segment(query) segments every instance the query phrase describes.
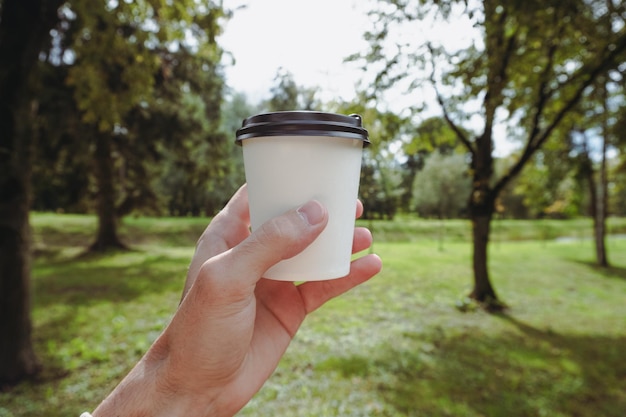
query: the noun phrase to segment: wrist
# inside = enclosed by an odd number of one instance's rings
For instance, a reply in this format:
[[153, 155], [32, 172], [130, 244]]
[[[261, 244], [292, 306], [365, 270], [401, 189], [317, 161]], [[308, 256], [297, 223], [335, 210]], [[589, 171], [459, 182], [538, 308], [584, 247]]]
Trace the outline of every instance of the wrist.
[[213, 409], [210, 395], [200, 395], [188, 392], [168, 376], [165, 364], [167, 357], [159, 358], [151, 349], [111, 393], [96, 409], [92, 414], [92, 417], [108, 417], [118, 415], [128, 417], [182, 417], [186, 416], [217, 417], [222, 415]]

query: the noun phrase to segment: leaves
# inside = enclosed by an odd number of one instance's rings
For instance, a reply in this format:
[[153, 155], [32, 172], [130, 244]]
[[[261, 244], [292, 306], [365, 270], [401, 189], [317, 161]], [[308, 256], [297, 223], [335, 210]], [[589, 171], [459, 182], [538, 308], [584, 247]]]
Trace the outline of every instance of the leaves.
[[465, 156], [461, 154], [444, 155], [440, 151], [436, 151], [427, 158], [423, 170], [418, 173], [415, 179], [413, 195], [415, 208], [420, 215], [426, 217], [434, 216], [438, 218], [449, 218], [458, 217], [467, 206], [467, 198], [471, 189], [471, 181], [467, 174]]
[[[222, 51], [215, 42], [227, 13], [212, 2], [189, 0], [174, 3], [159, 0], [115, 1], [94, 4], [85, 0], [73, 0], [63, 7], [63, 19], [47, 53], [48, 61], [41, 66], [65, 78], [50, 78], [55, 84], [40, 83], [42, 138], [64, 148], [75, 156], [67, 164], [81, 169], [86, 180], [93, 178], [91, 154], [96, 133], [111, 136], [116, 197], [120, 216], [141, 207], [155, 214], [171, 201], [172, 192], [163, 184], [169, 181], [165, 175], [180, 179], [173, 188], [189, 188], [188, 199], [195, 194], [203, 196], [198, 204], [194, 203], [193, 211], [203, 211], [211, 180], [227, 172], [230, 164], [224, 156], [228, 149], [224, 135], [219, 131], [223, 83], [220, 64]], [[35, 174], [38, 181], [36, 192], [46, 194], [51, 189], [69, 189], [78, 182], [63, 176], [61, 187], [51, 187], [49, 165], [59, 152], [42, 153], [41, 168]], [[71, 197], [73, 209], [85, 210], [88, 185], [82, 184], [82, 202], [78, 203]], [[38, 200], [38, 204], [55, 209], [66, 197], [49, 202]], [[57, 101], [62, 107], [50, 101], [55, 97], [49, 91], [58, 91], [59, 95], [70, 100]], [[163, 191], [164, 186], [168, 192], [162, 202], [155, 194], [155, 190]], [[55, 56], [72, 57], [60, 59]]]

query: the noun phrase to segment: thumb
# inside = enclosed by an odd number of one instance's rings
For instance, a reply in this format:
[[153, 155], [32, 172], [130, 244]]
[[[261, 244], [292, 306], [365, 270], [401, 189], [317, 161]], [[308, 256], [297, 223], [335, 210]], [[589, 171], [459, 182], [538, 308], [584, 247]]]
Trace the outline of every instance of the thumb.
[[[241, 286], [254, 285], [270, 267], [285, 259], [291, 258], [301, 252], [315, 240], [324, 229], [328, 221], [328, 212], [322, 204], [315, 200], [311, 200], [300, 207], [287, 212], [266, 222], [241, 243], [225, 253], [211, 260], [204, 266], [213, 269], [213, 279], [226, 280], [233, 289]], [[218, 267], [220, 277], [216, 276], [218, 271], [210, 267], [212, 261], [216, 262], [212, 267]]]

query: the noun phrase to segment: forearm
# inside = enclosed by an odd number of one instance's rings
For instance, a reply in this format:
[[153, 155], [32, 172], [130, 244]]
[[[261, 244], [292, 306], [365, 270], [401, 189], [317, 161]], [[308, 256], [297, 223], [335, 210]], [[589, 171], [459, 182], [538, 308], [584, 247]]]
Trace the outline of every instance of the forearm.
[[182, 392], [177, 388], [177, 384], [165, 375], [167, 357], [159, 358], [154, 353], [154, 345], [150, 352], [143, 357], [131, 371], [110, 394], [96, 409], [93, 413], [93, 417], [174, 417], [183, 416], [216, 417], [225, 415], [219, 413], [213, 408], [210, 394], [198, 396], [191, 393]]

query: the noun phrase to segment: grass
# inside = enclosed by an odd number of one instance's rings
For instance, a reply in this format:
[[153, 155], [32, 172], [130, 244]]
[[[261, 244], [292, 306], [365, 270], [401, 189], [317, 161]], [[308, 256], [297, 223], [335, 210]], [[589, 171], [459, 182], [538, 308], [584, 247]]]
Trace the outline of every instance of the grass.
[[[512, 307], [505, 314], [491, 315], [477, 309], [461, 313], [457, 307], [471, 288], [471, 271], [467, 221], [438, 222], [407, 218], [392, 222], [371, 222], [376, 236], [375, 250], [385, 261], [384, 271], [374, 280], [331, 302], [308, 317], [273, 376], [239, 416], [608, 416], [622, 416], [626, 407], [626, 302], [626, 239], [608, 239], [610, 269], [593, 266], [593, 251], [588, 220], [527, 222], [500, 221], [493, 225], [494, 241], [490, 248], [490, 269], [494, 286], [503, 300]], [[0, 394], [0, 416], [71, 416], [94, 407], [131, 367], [166, 324], [177, 305], [187, 263], [207, 219], [126, 219], [123, 228], [124, 239], [134, 247], [133, 251], [94, 256], [80, 256], [93, 235], [96, 219], [86, 216], [36, 214], [33, 218], [37, 254], [33, 274], [33, 314], [36, 351], [46, 366], [38, 381], [25, 383]], [[625, 219], [611, 219], [611, 231], [622, 234], [626, 229]], [[553, 240], [561, 235], [576, 239]]]

